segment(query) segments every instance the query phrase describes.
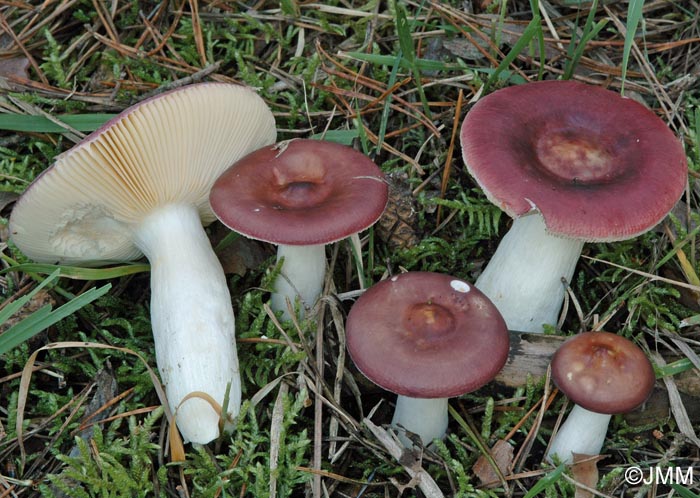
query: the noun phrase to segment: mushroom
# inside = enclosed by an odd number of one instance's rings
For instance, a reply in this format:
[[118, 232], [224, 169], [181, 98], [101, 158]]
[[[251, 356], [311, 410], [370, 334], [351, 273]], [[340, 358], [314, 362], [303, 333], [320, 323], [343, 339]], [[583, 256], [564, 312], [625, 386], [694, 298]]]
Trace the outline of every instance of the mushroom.
[[552, 460], [556, 457], [560, 462], [573, 463], [573, 453], [598, 456], [603, 445], [611, 415], [630, 412], [646, 401], [653, 389], [655, 378], [653, 367], [643, 351], [627, 338], [608, 332], [584, 332], [567, 340], [558, 348], [551, 361], [552, 378], [560, 390], [575, 403], [565, 422], [559, 429], [550, 445], [547, 459]]
[[[426, 446], [433, 440], [444, 436], [448, 423], [448, 398], [471, 392], [493, 379], [505, 363], [508, 355], [509, 335], [502, 317], [496, 308], [484, 294], [463, 280], [443, 274], [428, 272], [406, 272], [377, 283], [362, 294], [350, 310], [346, 325], [347, 348], [357, 368], [370, 380], [381, 387], [398, 395], [392, 425], [418, 435]], [[405, 446], [409, 446], [408, 440], [401, 432], [399, 436]]]
[[299, 297], [302, 311], [313, 306], [321, 293], [326, 270], [325, 245], [347, 237], [368, 228], [381, 216], [388, 199], [388, 188], [382, 172], [369, 158], [349, 147], [322, 140], [295, 139], [257, 150], [238, 161], [215, 182], [210, 195], [210, 202], [215, 215], [229, 228], [247, 237], [278, 245], [277, 259], [284, 261], [270, 302], [273, 311], [282, 311], [285, 318], [289, 318], [287, 299], [294, 303]]
[[680, 141], [654, 113], [635, 101], [598, 87], [567, 81], [543, 81], [501, 89], [478, 101], [467, 115], [460, 130], [464, 162], [490, 201], [514, 218], [513, 224], [475, 284], [497, 305], [510, 329], [541, 333], [543, 324], [556, 325], [565, 290], [562, 279], [570, 282], [584, 243], [588, 241], [606, 242], [631, 238], [646, 232], [662, 220], [681, 196], [687, 181], [686, 157]]
[[208, 402], [196, 396], [181, 403], [189, 393], [203, 392], [221, 404], [230, 385], [227, 420], [239, 412], [241, 393], [239, 369], [235, 345], [235, 327], [230, 295], [224, 273], [202, 226], [215, 220], [208, 204], [208, 192], [219, 174], [243, 155], [276, 140], [275, 119], [263, 99], [250, 89], [234, 84], [201, 83], [166, 92], [130, 107], [62, 155], [28, 187], [15, 206], [10, 221], [11, 238], [27, 256], [37, 261], [94, 266], [109, 262], [133, 260], [145, 255], [151, 263], [151, 315], [157, 362], [171, 410], [177, 409], [177, 424], [185, 440], [205, 444], [218, 436], [220, 416]]

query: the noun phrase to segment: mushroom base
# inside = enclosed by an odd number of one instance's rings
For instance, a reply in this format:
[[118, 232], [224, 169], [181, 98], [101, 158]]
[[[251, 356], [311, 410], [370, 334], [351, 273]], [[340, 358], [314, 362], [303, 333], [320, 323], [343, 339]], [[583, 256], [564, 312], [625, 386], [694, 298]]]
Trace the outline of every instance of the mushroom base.
[[573, 453], [589, 455], [596, 455], [600, 454], [611, 417], [611, 415], [592, 412], [578, 405], [574, 405], [567, 419], [561, 426], [550, 445], [547, 455], [548, 461], [554, 461], [555, 455], [558, 461], [568, 464], [573, 463]]
[[307, 309], [312, 309], [322, 292], [326, 269], [325, 244], [304, 246], [278, 245], [277, 261], [283, 260], [281, 271], [275, 283], [275, 290], [271, 297], [271, 309], [276, 312], [282, 310], [284, 319], [291, 319], [288, 309], [287, 300], [294, 306], [298, 298], [302, 317]]
[[555, 326], [564, 297], [565, 289], [562, 279], [570, 282], [583, 247], [583, 241], [548, 235], [542, 216], [538, 213], [521, 217], [514, 220], [511, 228], [503, 238], [496, 251], [484, 270], [475, 283], [476, 287], [489, 297], [503, 316], [509, 329], [525, 332], [542, 333], [544, 324]]
[[399, 439], [405, 447], [410, 448], [413, 444], [405, 432], [414, 433], [420, 437], [424, 446], [428, 445], [435, 439], [442, 439], [446, 432], [448, 424], [448, 398], [433, 398], [429, 399], [415, 398], [399, 395], [396, 402], [396, 407], [392, 421], [392, 425], [396, 430]]
[[148, 216], [135, 228], [135, 238], [138, 246], [149, 259], [151, 266], [151, 316], [157, 362], [171, 411], [176, 413], [177, 424], [185, 440], [197, 443], [208, 443], [219, 435], [220, 416], [208, 402], [195, 396], [183, 401], [190, 393], [202, 392], [209, 395], [216, 403], [223, 404], [226, 390], [230, 386], [227, 414], [222, 414], [229, 425], [240, 409], [241, 393], [239, 368], [236, 350], [234, 317], [230, 295], [223, 270], [202, 227], [197, 208], [192, 205], [173, 204], [161, 207]]

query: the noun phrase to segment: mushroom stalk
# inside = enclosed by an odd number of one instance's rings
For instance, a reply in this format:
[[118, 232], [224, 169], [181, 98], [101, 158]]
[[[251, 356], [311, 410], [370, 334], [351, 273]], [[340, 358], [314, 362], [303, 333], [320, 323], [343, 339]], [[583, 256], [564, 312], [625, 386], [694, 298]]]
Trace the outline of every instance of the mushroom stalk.
[[502, 240], [493, 256], [475, 283], [476, 287], [489, 297], [503, 316], [509, 329], [527, 332], [541, 333], [543, 324], [555, 326], [564, 297], [565, 289], [562, 279], [571, 280], [584, 243], [580, 240], [548, 235], [542, 216], [538, 213], [515, 219], [511, 228]]
[[573, 463], [573, 453], [589, 455], [599, 455], [602, 449], [610, 420], [612, 415], [593, 412], [575, 404], [567, 419], [561, 426], [550, 445], [547, 457], [551, 462], [555, 455], [560, 462], [568, 464]]
[[177, 425], [186, 441], [205, 444], [219, 436], [219, 415], [206, 400], [196, 397], [182, 401], [190, 393], [203, 392], [209, 395], [219, 404], [223, 404], [226, 390], [230, 383], [227, 412], [222, 414], [224, 420], [230, 422], [240, 409], [241, 397], [240, 375], [235, 342], [235, 327], [230, 295], [222, 267], [213, 250], [202, 226], [196, 206], [184, 204], [170, 204], [154, 210], [135, 229], [136, 243], [151, 263], [151, 316], [158, 368], [165, 387], [170, 409], [176, 413]]
[[448, 424], [448, 398], [416, 398], [399, 395], [396, 402], [396, 406], [391, 426], [397, 427], [399, 440], [407, 447], [411, 447], [412, 443], [406, 436], [403, 429], [412, 433], [419, 435], [424, 445], [428, 445], [435, 439], [440, 439], [444, 437]]
[[304, 316], [304, 310], [313, 307], [322, 292], [326, 269], [325, 244], [302, 246], [295, 246], [282, 244], [278, 246], [277, 261], [283, 260], [281, 271], [275, 283], [275, 291], [271, 297], [271, 307], [273, 311], [282, 311], [284, 319], [290, 319], [287, 304], [287, 299], [294, 305], [299, 298], [302, 316]]

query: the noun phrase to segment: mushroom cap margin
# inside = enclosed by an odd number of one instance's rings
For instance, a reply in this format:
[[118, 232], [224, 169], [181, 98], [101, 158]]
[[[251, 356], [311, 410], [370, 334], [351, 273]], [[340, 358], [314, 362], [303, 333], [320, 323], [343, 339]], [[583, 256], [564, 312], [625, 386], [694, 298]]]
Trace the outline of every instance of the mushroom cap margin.
[[67, 151], [57, 156], [53, 164], [33, 181], [14, 206], [10, 221], [11, 238], [27, 256], [37, 261], [98, 265], [108, 261], [127, 261], [140, 257], [141, 253], [132, 241], [131, 228], [159, 206], [172, 203], [190, 203], [196, 206], [205, 225], [215, 219], [208, 203], [208, 192], [218, 175], [246, 153], [275, 141], [276, 131], [273, 115], [261, 97], [248, 87], [222, 83], [199, 83], [166, 92], [131, 106]]
[[590, 411], [605, 414], [625, 413], [633, 410], [643, 403], [650, 395], [655, 382], [654, 370], [649, 360], [640, 348], [631, 341], [615, 333], [601, 332], [584, 332], [567, 339], [556, 351], [551, 362], [552, 377], [557, 387], [575, 403]]
[[[634, 237], [652, 228], [668, 214], [684, 191], [687, 180], [687, 159], [680, 141], [655, 113], [635, 101], [600, 87], [569, 81], [540, 81], [501, 89], [479, 100], [465, 117], [460, 133], [464, 163], [491, 202], [515, 219], [535, 210], [541, 212], [549, 233], [590, 241], [616, 241]], [[559, 152], [569, 159], [552, 173], [548, 165]], [[572, 164], [589, 164], [579, 176]]]
[[212, 188], [210, 200], [213, 211], [222, 222], [231, 229], [248, 237], [276, 244], [297, 245], [311, 245], [331, 243], [368, 228], [382, 215], [388, 201], [388, 185], [379, 167], [365, 155], [349, 147], [324, 140], [294, 139], [254, 151], [243, 158], [221, 175]]
[[347, 348], [357, 368], [369, 379], [381, 387], [397, 394], [418, 398], [440, 398], [458, 396], [479, 388], [495, 377], [508, 359], [509, 337], [505, 322], [496, 308], [487, 297], [472, 285], [462, 280], [443, 274], [428, 272], [407, 272], [377, 283], [366, 291], [355, 303], [349, 313], [346, 324]]

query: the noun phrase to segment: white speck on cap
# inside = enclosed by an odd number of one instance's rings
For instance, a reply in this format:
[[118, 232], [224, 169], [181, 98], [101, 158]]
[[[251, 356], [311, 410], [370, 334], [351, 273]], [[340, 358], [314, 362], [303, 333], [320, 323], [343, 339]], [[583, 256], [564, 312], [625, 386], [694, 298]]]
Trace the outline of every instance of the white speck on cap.
[[470, 292], [471, 288], [468, 283], [458, 280], [451, 280], [450, 285], [454, 290], [458, 292], [465, 293]]

